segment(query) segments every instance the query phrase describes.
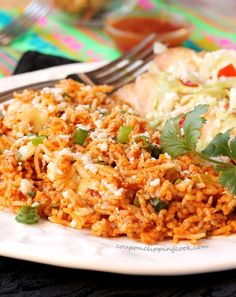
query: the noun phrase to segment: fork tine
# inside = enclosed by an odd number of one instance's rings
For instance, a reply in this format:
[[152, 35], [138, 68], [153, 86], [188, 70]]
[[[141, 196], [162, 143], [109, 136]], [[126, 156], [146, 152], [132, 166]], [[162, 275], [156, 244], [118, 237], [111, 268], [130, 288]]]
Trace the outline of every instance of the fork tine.
[[156, 38], [156, 33], [152, 33], [147, 37], [140, 43], [129, 51], [123, 55], [119, 58], [109, 63], [104, 66], [89, 72], [87, 74], [91, 75], [95, 77], [100, 74], [107, 71], [107, 70], [111, 69], [111, 67], [117, 66], [121, 63], [133, 56], [135, 55], [142, 50], [150, 43], [154, 42], [154, 41]]
[[141, 74], [147, 71], [149, 62], [152, 60], [155, 55], [153, 54], [152, 54], [146, 58], [145, 62], [135, 69], [131, 71], [121, 78], [122, 79], [117, 80], [113, 85], [112, 83], [113, 89], [114, 90], [115, 90], [123, 86], [124, 85], [129, 83], [135, 80], [135, 78]]
[[0, 32], [0, 43], [4, 44], [8, 44], [12, 39], [23, 33], [35, 22], [40, 18], [46, 15], [50, 10], [50, 5], [44, 5], [44, 3], [41, 3], [37, 0], [33, 0], [25, 9], [21, 16], [20, 16], [14, 20], [1, 31]]
[[105, 74], [105, 76], [97, 78], [96, 78], [100, 83], [104, 83], [109, 84], [123, 77], [124, 75], [125, 74], [130, 72], [131, 71], [136, 69], [142, 64], [142, 60], [146, 61], [145, 60], [149, 55], [153, 53], [153, 51], [152, 47], [149, 47], [142, 51], [136, 56], [135, 56], [133, 60], [130, 60], [130, 63], [129, 63], [118, 69], [113, 70], [113, 72]]
[[34, 9], [34, 7], [37, 3], [34, 2], [36, 1], [32, 1], [25, 9], [23, 13], [18, 17], [12, 21], [7, 25], [6, 26], [2, 31], [7, 32], [7, 31], [12, 29], [12, 27], [16, 26], [20, 22], [25, 19], [25, 16], [26, 12], [29, 13], [31, 13], [32, 9]]

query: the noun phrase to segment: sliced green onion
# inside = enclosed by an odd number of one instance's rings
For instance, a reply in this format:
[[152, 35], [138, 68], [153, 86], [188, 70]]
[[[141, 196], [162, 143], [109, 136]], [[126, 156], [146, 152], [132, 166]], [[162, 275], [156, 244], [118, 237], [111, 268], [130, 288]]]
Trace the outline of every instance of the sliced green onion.
[[129, 134], [130, 134], [133, 128], [130, 126], [121, 126], [119, 129], [118, 135], [117, 139], [119, 143], [126, 144], [128, 141]]
[[134, 206], [139, 207], [140, 205], [140, 204], [139, 200], [137, 196], [135, 196], [133, 203]]
[[182, 182], [183, 181], [179, 178], [177, 179], [176, 180], [174, 183], [176, 185]]
[[96, 164], [101, 165], [109, 165], [109, 163], [107, 162], [98, 160], [96, 163]]
[[153, 146], [151, 150], [151, 156], [156, 159], [158, 159], [161, 153], [162, 153], [161, 150], [162, 149], [157, 148], [159, 147]]
[[73, 99], [73, 97], [67, 93], [65, 91], [62, 95], [63, 97], [67, 97], [71, 99]]
[[123, 115], [127, 113], [127, 111], [125, 110], [121, 110], [120, 114], [121, 113]]
[[104, 116], [105, 117], [110, 115], [111, 113], [111, 111], [108, 111], [103, 114]]
[[38, 207], [36, 207], [22, 206], [19, 211], [15, 218], [17, 222], [25, 224], [35, 224], [39, 222], [39, 218], [40, 218], [38, 214]]
[[36, 136], [36, 134], [29, 132], [25, 135], [29, 137]]
[[31, 141], [33, 145], [38, 146], [38, 145], [43, 143], [44, 139], [47, 138], [45, 135], [41, 135], [39, 136], [38, 136], [34, 138], [31, 139], [30, 141]]
[[76, 144], [83, 145], [83, 144], [88, 136], [89, 132], [86, 130], [81, 129], [77, 129], [77, 131], [76, 129], [73, 135], [73, 142]]
[[161, 151], [158, 147], [154, 145], [149, 142], [149, 138], [143, 135], [141, 135], [139, 136], [134, 139], [135, 143], [137, 143], [141, 141], [143, 141], [144, 145], [144, 147], [149, 153], [150, 151], [151, 156], [157, 159], [158, 159], [161, 153]]
[[155, 210], [155, 211], [159, 212], [160, 210], [165, 209], [168, 207], [168, 204], [164, 202], [160, 199], [156, 197], [151, 199], [150, 200], [150, 201], [153, 206]]
[[[36, 192], [31, 191], [27, 193], [29, 194], [28, 195], [33, 198], [36, 196]], [[33, 205], [33, 204], [32, 203], [32, 205]]]
[[3, 117], [3, 113], [0, 109], [0, 117]]

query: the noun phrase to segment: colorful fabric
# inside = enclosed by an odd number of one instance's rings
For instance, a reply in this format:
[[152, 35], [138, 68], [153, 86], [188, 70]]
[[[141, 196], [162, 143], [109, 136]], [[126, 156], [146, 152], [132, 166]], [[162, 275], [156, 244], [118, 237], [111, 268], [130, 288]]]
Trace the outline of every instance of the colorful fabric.
[[[60, 15], [54, 13], [48, 17], [43, 19], [29, 31], [14, 41], [10, 46], [0, 47], [0, 77], [8, 76], [12, 73], [22, 53], [28, 50], [34, 50], [49, 54], [58, 55], [81, 61], [97, 61], [107, 59], [116, 59], [121, 54], [115, 46], [110, 38], [105, 33], [98, 29], [84, 28], [73, 26], [68, 23], [60, 21]], [[169, 12], [178, 13], [183, 16], [193, 24], [193, 31], [189, 40], [185, 42], [185, 46], [198, 50], [204, 49], [207, 50], [212, 50], [223, 47], [236, 49], [236, 19], [228, 18], [214, 14], [205, 12], [204, 14], [196, 9], [192, 9], [178, 5], [169, 5], [160, 0], [139, 0], [139, 9], [151, 10], [156, 9], [168, 9]], [[0, 10], [0, 28], [4, 27], [8, 23], [20, 13], [16, 10], [8, 11]]]

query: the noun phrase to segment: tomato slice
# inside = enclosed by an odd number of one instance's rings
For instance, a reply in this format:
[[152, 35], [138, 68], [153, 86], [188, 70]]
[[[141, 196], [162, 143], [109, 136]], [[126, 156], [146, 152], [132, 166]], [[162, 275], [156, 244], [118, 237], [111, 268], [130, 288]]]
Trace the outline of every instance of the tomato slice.
[[184, 127], [185, 119], [185, 117], [183, 117], [180, 119], [179, 126], [180, 129]]
[[236, 70], [234, 66], [232, 65], [234, 64], [228, 64], [228, 65], [222, 68], [218, 71], [218, 78], [225, 77], [231, 77], [236, 76]]

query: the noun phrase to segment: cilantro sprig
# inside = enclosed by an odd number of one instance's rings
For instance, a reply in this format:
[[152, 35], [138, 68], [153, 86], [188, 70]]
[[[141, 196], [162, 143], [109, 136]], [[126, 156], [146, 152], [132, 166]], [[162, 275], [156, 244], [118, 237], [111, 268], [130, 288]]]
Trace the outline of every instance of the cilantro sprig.
[[[236, 195], [236, 136], [232, 139], [230, 138], [231, 130], [228, 130], [224, 133], [219, 133], [208, 145], [202, 152], [198, 152], [196, 149], [201, 132], [201, 128], [205, 125], [206, 120], [203, 116], [208, 110], [208, 105], [197, 105], [193, 110], [183, 115], [169, 119], [166, 123], [163, 129], [161, 139], [162, 151], [167, 153], [174, 158], [189, 153], [206, 160], [215, 165], [216, 170], [219, 172], [219, 182], [234, 195]], [[216, 157], [229, 157], [229, 162], [225, 162], [214, 159]], [[181, 127], [181, 123], [184, 122], [182, 129]]]

